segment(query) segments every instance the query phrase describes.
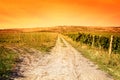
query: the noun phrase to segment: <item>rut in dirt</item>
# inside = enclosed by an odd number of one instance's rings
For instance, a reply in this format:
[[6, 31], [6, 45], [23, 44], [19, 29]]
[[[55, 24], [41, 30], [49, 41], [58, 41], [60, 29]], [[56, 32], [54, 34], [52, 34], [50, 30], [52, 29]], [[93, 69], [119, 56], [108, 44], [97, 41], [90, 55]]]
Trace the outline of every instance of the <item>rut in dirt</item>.
[[36, 59], [38, 60], [32, 59], [30, 65], [21, 64], [21, 65], [24, 65], [20, 67], [24, 70], [21, 74], [25, 76], [21, 78], [17, 78], [14, 80], [113, 80], [109, 75], [102, 71], [98, 69], [97, 65], [94, 64], [90, 61], [82, 56], [81, 53], [76, 50], [67, 42], [60, 36], [58, 38], [55, 46], [50, 53], [51, 54], [47, 54], [41, 57], [37, 57]]

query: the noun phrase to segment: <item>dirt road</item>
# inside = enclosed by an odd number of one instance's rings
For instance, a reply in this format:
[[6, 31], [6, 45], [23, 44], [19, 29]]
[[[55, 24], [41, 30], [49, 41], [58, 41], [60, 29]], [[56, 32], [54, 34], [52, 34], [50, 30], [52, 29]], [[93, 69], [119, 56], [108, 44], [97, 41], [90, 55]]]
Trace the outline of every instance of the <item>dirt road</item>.
[[30, 64], [31, 65], [25, 65], [25, 63], [23, 67], [22, 67], [25, 71], [22, 72], [22, 74], [24, 77], [17, 78], [14, 80], [113, 80], [112, 78], [102, 71], [98, 69], [98, 67], [90, 61], [82, 56], [81, 53], [80, 53], [76, 50], [68, 43], [62, 38], [60, 37], [58, 37], [58, 39], [56, 43], [56, 45], [50, 53], [51, 54], [47, 54], [43, 57], [41, 58], [37, 57], [35, 61], [35, 58], [33, 58]]

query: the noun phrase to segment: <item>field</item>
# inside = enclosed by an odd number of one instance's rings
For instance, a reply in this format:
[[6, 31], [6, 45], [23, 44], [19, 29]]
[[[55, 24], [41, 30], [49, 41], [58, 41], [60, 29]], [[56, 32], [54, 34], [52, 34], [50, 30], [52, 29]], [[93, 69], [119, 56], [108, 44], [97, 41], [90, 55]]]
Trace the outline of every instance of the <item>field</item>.
[[[80, 57], [77, 58], [77, 59], [73, 56], [78, 56], [80, 55], [75, 52], [77, 51], [73, 51], [73, 53], [71, 53], [73, 49], [73, 48], [69, 46], [70, 45], [66, 43], [68, 42], [76, 49], [80, 52], [87, 58], [89, 59], [97, 65], [98, 65], [101, 70], [105, 71], [111, 75], [115, 80], [119, 80], [120, 78], [120, 32], [120, 28], [118, 27], [92, 27], [68, 26], [60, 26], [58, 27], [39, 28], [21, 29], [14, 29], [0, 30], [0, 80], [7, 80], [11, 79], [12, 74], [14, 74], [14, 76], [17, 76], [17, 73], [14, 73], [16, 67], [21, 61], [21, 56], [24, 57], [27, 55], [28, 59], [30, 58], [29, 62], [30, 61], [34, 63], [36, 62], [34, 62], [40, 55], [44, 55], [46, 57], [44, 58], [43, 56], [43, 62], [39, 63], [39, 61], [38, 60], [38, 64], [45, 63], [46, 63], [46, 66], [43, 65], [45, 64], [41, 64], [46, 68], [48, 66], [52, 70], [54, 71], [54, 68], [56, 71], [58, 67], [59, 68], [64, 72], [63, 68], [62, 69], [61, 65], [66, 65], [64, 67], [69, 67], [70, 65], [66, 66], [67, 63], [71, 65], [71, 69], [76, 71], [75, 74], [78, 75], [79, 68], [77, 71], [75, 66], [79, 64], [79, 61], [73, 61], [75, 60], [79, 60]], [[51, 62], [49, 61], [53, 61], [50, 63], [54, 63], [53, 68], [50, 67], [47, 63]], [[58, 41], [57, 48], [56, 46], [55, 50], [53, 49], [55, 47], [56, 41]], [[56, 54], [55, 55], [51, 54], [50, 54], [48, 58], [48, 55], [45, 55], [50, 53], [54, 53]], [[65, 60], [63, 59], [66, 58], [66, 64], [63, 63], [61, 63]], [[55, 62], [58, 60], [59, 62], [59, 64]], [[88, 62], [82, 63], [87, 65], [87, 63]], [[72, 67], [72, 64], [75, 68], [75, 69]], [[78, 67], [79, 67], [83, 68], [79, 65]], [[87, 67], [88, 66], [86, 66], [83, 67], [86, 67], [87, 70]], [[31, 64], [30, 62], [27, 64]], [[41, 72], [38, 73], [42, 74]], [[60, 38], [59, 39], [59, 40], [56, 39]], [[56, 53], [57, 53], [58, 53], [57, 56]], [[72, 74], [68, 73], [69, 74], [71, 75]], [[73, 75], [72, 75], [73, 77], [75, 76]], [[42, 78], [43, 77], [39, 78], [42, 79]], [[67, 54], [67, 59], [66, 57]], [[54, 59], [51, 58], [56, 58]], [[89, 66], [88, 67], [92, 68]], [[34, 56], [35, 54], [35, 58]], [[32, 59], [31, 57], [32, 55]]]
[[[0, 33], [0, 79], [9, 79], [11, 73], [15, 66], [16, 66], [18, 58], [20, 57], [18, 56], [22, 54], [15, 53], [11, 48], [13, 48], [13, 47], [17, 49], [26, 47], [29, 48], [33, 48], [37, 50], [39, 50], [44, 53], [49, 52], [51, 49], [55, 44], [57, 37], [57, 33], [41, 32], [33, 32], [27, 33], [23, 32], [25, 33], [17, 32], [3, 32], [5, 33]], [[25, 52], [21, 53], [24, 54], [24, 53]], [[27, 50], [26, 48], [25, 50]]]

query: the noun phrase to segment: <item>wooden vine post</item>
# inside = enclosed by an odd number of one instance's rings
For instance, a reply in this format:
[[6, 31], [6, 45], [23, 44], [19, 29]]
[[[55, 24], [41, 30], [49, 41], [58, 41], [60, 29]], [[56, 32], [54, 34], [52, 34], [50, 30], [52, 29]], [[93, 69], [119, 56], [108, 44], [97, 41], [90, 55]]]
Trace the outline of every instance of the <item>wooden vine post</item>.
[[100, 45], [101, 36], [100, 34], [99, 39], [99, 49], [101, 49], [101, 43]]
[[112, 51], [112, 45], [113, 39], [113, 35], [111, 35], [110, 43], [109, 50], [109, 57], [111, 55]]
[[93, 35], [92, 45], [92, 49], [94, 47], [95, 37], [95, 35]]

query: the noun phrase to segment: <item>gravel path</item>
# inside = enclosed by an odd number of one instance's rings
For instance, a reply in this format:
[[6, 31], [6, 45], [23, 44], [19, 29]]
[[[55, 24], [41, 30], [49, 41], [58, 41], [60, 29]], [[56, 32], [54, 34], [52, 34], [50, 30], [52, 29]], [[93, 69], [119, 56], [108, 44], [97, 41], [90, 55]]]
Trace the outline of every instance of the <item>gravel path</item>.
[[31, 65], [22, 64], [20, 65], [25, 65], [20, 67], [23, 68], [24, 72], [23, 70], [22, 75], [24, 75], [24, 77], [17, 78], [14, 80], [113, 80], [109, 75], [102, 71], [98, 69], [98, 67], [90, 61], [82, 56], [81, 53], [76, 50], [67, 42], [61, 37], [58, 37], [58, 39], [56, 43], [56, 45], [49, 54], [47, 54], [41, 58], [37, 57], [36, 59], [34, 58], [30, 60], [32, 60], [30, 64], [28, 60], [28, 63]]

